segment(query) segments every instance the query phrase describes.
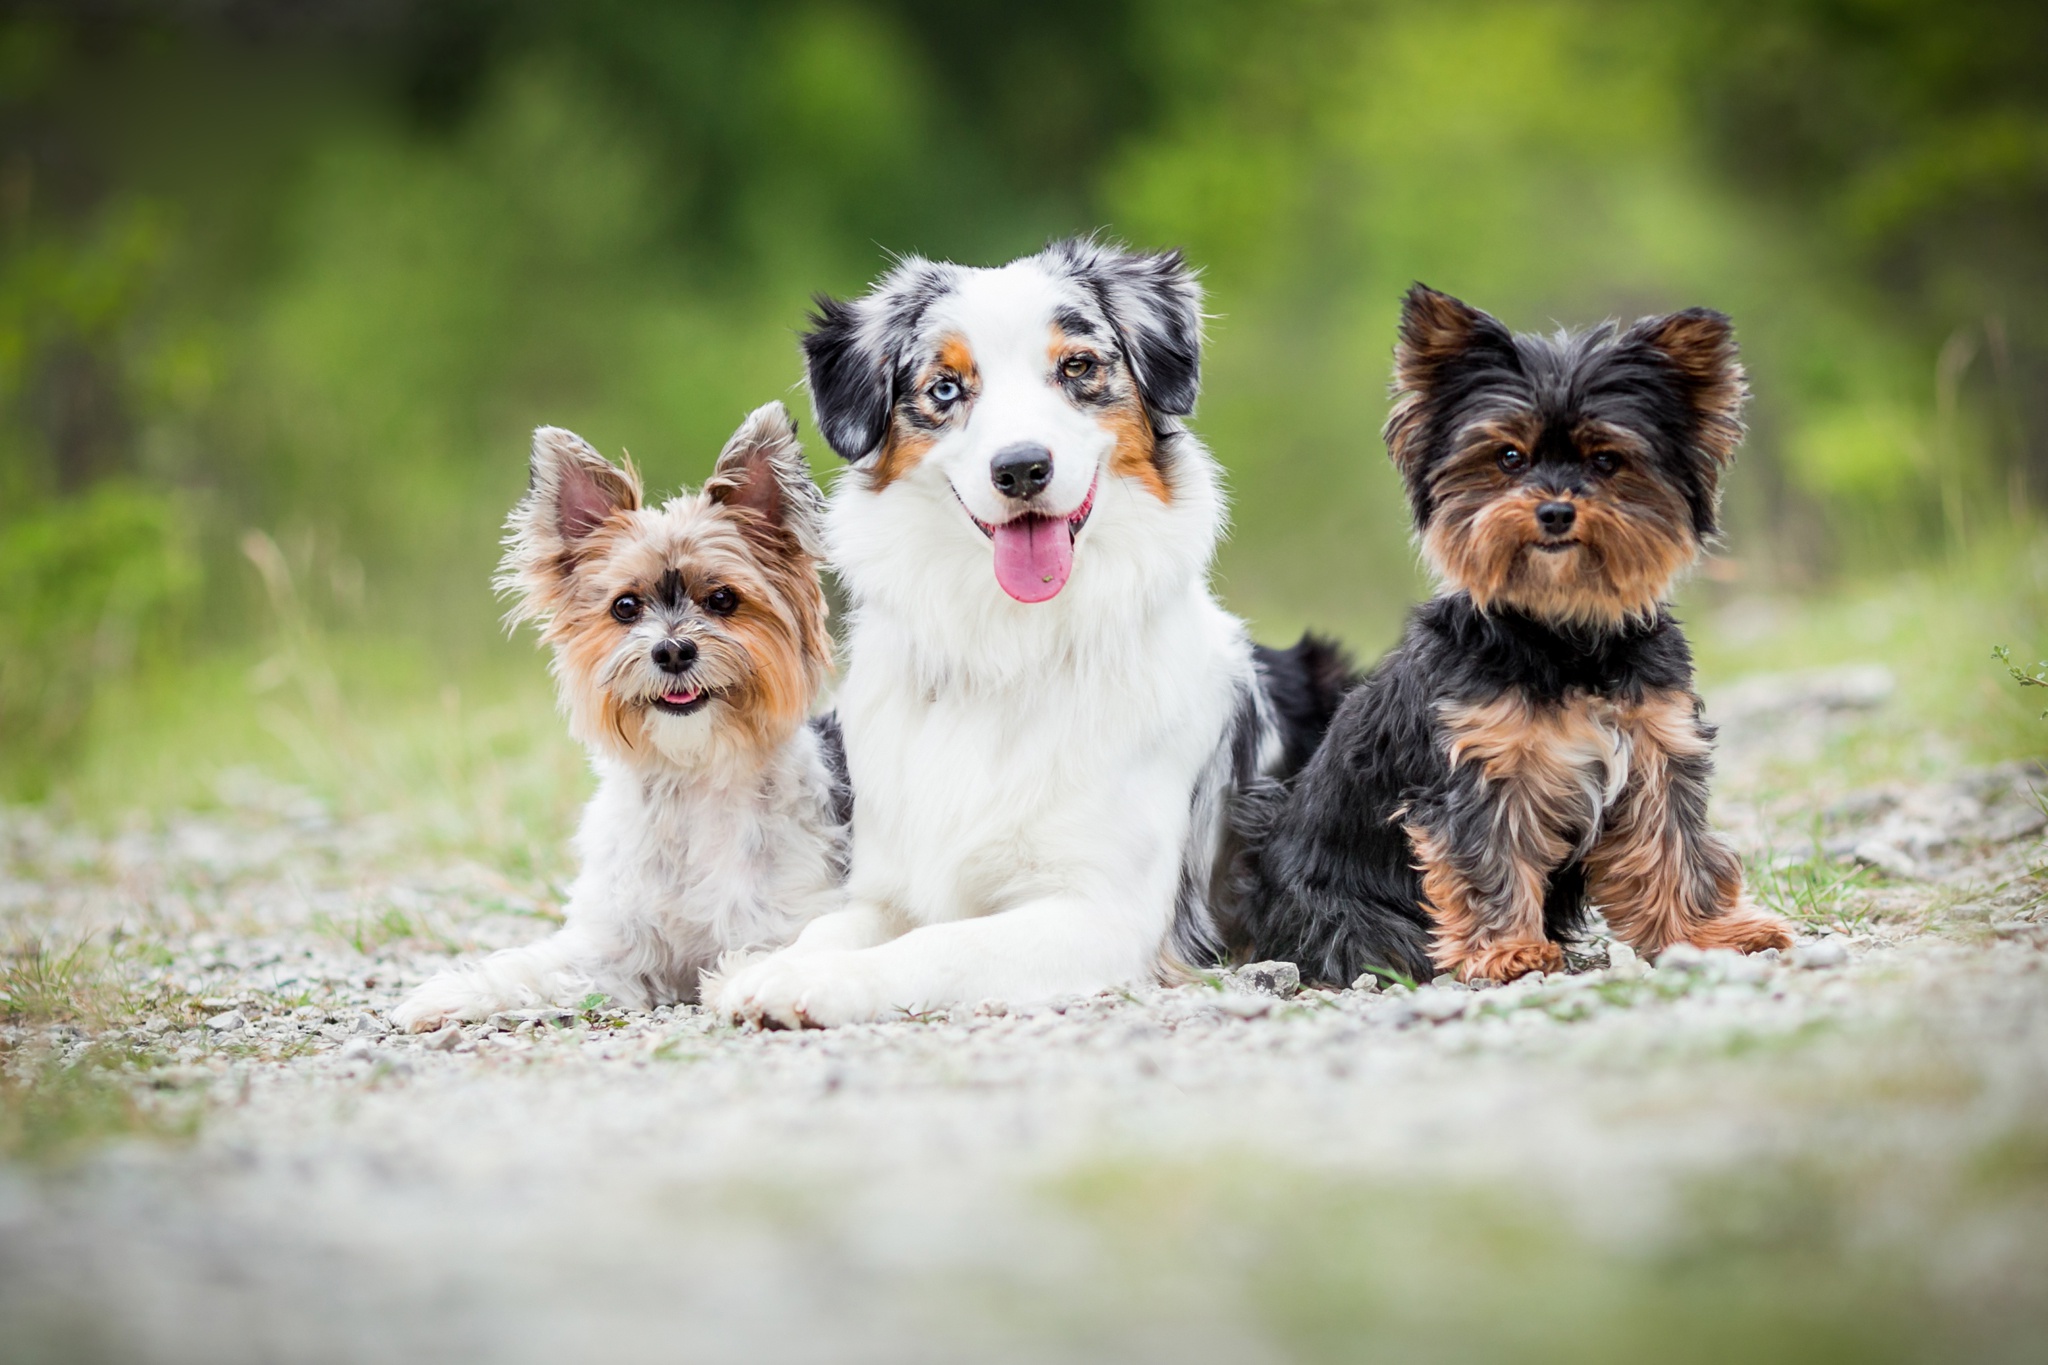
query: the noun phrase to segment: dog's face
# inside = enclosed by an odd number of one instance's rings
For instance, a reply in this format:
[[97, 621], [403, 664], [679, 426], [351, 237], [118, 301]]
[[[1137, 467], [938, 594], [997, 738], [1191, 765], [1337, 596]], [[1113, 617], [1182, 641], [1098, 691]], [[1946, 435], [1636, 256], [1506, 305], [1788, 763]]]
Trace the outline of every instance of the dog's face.
[[1164, 503], [1173, 498], [1172, 467], [1161, 436], [1192, 410], [1198, 390], [1200, 290], [1177, 254], [1143, 255], [1073, 240], [995, 270], [908, 259], [864, 297], [848, 304], [825, 298], [804, 341], [811, 392], [825, 437], [875, 494], [902, 487], [912, 496], [944, 495], [957, 502], [960, 528], [987, 540], [994, 576], [1009, 596], [1028, 604], [1052, 599], [1065, 587], [1103, 479], [1122, 479]]
[[1692, 563], [1715, 530], [1719, 480], [1741, 437], [1745, 383], [1728, 318], [1703, 308], [1551, 338], [1511, 334], [1496, 318], [1416, 284], [1404, 303], [1394, 382], [1396, 402], [1384, 432], [1391, 456], [1405, 483], [1425, 556], [1442, 579], [1469, 592], [1482, 610], [1499, 604], [1560, 625], [1610, 629], [1654, 614], [1676, 575]]
[[763, 752], [781, 743], [805, 717], [829, 666], [830, 644], [816, 566], [820, 504], [786, 410], [777, 402], [753, 413], [729, 442], [702, 492], [646, 509], [635, 471], [614, 466], [571, 432], [543, 427], [534, 436], [529, 492], [512, 512], [500, 587], [518, 595], [511, 618], [536, 620], [552, 650], [561, 698], [578, 739], [632, 761], [700, 765], [716, 756]]

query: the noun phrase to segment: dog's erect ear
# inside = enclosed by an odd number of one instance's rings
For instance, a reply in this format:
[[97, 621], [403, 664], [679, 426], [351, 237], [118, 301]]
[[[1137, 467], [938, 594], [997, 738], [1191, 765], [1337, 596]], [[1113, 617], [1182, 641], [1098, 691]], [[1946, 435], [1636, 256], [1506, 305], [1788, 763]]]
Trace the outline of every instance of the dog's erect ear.
[[778, 528], [792, 536], [808, 555], [823, 557], [822, 528], [823, 500], [804, 459], [794, 422], [784, 404], [776, 400], [757, 409], [746, 418], [724, 448], [703, 491], [715, 503], [753, 513], [748, 525]]
[[1122, 338], [1138, 388], [1147, 405], [1157, 413], [1183, 418], [1193, 413], [1199, 392], [1202, 339], [1202, 290], [1195, 274], [1178, 250], [1150, 253], [1132, 252], [1082, 238], [1055, 243], [1047, 252], [1093, 292]]
[[1709, 462], [1711, 474], [1729, 465], [1744, 433], [1742, 414], [1748, 391], [1745, 373], [1740, 361], [1731, 319], [1716, 310], [1695, 308], [1636, 322], [1622, 338], [1621, 345], [1644, 344], [1661, 353], [1680, 382], [1694, 417], [1693, 446]]
[[1431, 396], [1451, 364], [1484, 349], [1494, 351], [1504, 357], [1512, 351], [1512, 334], [1494, 317], [1461, 301], [1417, 282], [1404, 295], [1395, 351], [1392, 391], [1396, 401], [1382, 433], [1393, 462], [1404, 475], [1414, 472], [1422, 458]]
[[638, 510], [643, 497], [638, 476], [629, 463], [624, 469], [614, 466], [574, 433], [556, 427], [541, 427], [533, 435], [528, 493], [514, 514], [514, 530], [537, 544], [552, 541], [569, 550], [619, 512]]
[[517, 595], [507, 621], [547, 618], [566, 603], [586, 539], [619, 513], [637, 510], [643, 501], [639, 477], [628, 462], [624, 469], [613, 465], [571, 431], [544, 426], [533, 433], [528, 490], [507, 518], [507, 551], [494, 584], [500, 592]]
[[806, 360], [808, 386], [821, 433], [834, 452], [854, 463], [872, 453], [881, 443], [887, 429], [892, 399], [893, 359], [866, 321], [870, 300], [844, 302], [819, 294], [810, 327], [800, 339]]

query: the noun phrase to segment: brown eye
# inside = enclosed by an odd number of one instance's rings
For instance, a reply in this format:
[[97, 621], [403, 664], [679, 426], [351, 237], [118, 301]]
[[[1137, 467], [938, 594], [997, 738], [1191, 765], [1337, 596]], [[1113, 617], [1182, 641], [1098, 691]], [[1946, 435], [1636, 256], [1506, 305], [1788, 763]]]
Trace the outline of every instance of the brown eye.
[[712, 592], [704, 599], [704, 605], [707, 610], [719, 616], [730, 616], [737, 608], [740, 602], [737, 595], [730, 587], [719, 587]]
[[1504, 472], [1511, 474], [1520, 473], [1528, 467], [1529, 460], [1527, 455], [1517, 448], [1509, 446], [1502, 449], [1497, 458], [1499, 466]]
[[611, 613], [615, 619], [623, 623], [630, 623], [635, 621], [642, 615], [643, 605], [637, 595], [625, 594], [615, 599], [610, 608]]
[[1097, 363], [1093, 357], [1083, 354], [1068, 355], [1062, 362], [1059, 370], [1066, 379], [1081, 379], [1093, 372]]
[[1611, 452], [1601, 451], [1591, 456], [1589, 463], [1601, 475], [1611, 475], [1619, 469], [1622, 462], [1619, 456]]

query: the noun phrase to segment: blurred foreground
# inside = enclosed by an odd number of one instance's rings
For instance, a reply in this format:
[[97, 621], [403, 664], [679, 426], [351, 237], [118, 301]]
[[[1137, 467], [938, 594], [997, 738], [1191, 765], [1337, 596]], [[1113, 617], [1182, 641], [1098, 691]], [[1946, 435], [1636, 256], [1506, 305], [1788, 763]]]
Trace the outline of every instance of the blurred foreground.
[[[333, 804], [246, 772], [221, 781], [215, 807], [101, 834], [25, 810], [0, 819], [0, 895], [18, 946], [6, 979], [0, 1182], [0, 1335], [9, 1361], [370, 1361], [428, 1354], [515, 1361], [640, 1354], [854, 1361], [1814, 1360], [2034, 1360], [2048, 1321], [2048, 775], [2032, 764], [1954, 766], [1950, 739], [1912, 745], [1911, 687], [1880, 664], [1744, 680], [1709, 701], [1725, 722], [1722, 814], [1761, 897], [1797, 922], [1803, 943], [1785, 959], [1671, 955], [1653, 970], [1597, 939], [1577, 946], [1573, 973], [1492, 990], [1296, 991], [1284, 972], [1113, 994], [1020, 1013], [967, 1008], [823, 1033], [740, 1033], [691, 1009], [518, 1011], [425, 1038], [391, 1034], [382, 1013], [446, 959], [551, 931], [559, 904], [547, 870], [510, 864], [486, 824], [523, 818], [504, 790], [443, 827]], [[1810, 780], [1845, 751], [1887, 755], [1892, 776]], [[466, 781], [526, 766], [501, 754]]]

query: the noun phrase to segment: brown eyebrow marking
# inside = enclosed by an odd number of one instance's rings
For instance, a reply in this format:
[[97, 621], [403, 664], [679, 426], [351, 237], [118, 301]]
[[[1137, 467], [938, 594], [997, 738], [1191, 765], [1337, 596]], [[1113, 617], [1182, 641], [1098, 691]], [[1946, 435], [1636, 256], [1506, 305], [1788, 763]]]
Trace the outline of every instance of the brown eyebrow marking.
[[[1157, 435], [1135, 390], [1126, 386], [1113, 394], [1111, 401], [1099, 409], [1098, 424], [1113, 436], [1114, 444], [1108, 464], [1110, 474], [1135, 480], [1162, 503], [1171, 503], [1171, 491], [1159, 463]], [[1091, 354], [1100, 363], [1105, 361], [1092, 339], [1079, 342], [1068, 334], [1057, 317], [1050, 329], [1047, 354], [1055, 373], [1068, 357], [1083, 353]]]
[[[932, 432], [906, 419], [900, 408], [893, 415], [878, 455], [863, 475], [868, 489], [878, 493], [915, 468], [938, 439]], [[953, 373], [971, 394], [979, 387], [978, 367], [971, 347], [961, 335], [952, 332], [941, 339], [934, 361], [917, 375], [914, 390], [908, 397], [912, 407], [922, 402], [923, 391], [941, 371]], [[925, 414], [933, 427], [941, 424], [933, 415]]]

